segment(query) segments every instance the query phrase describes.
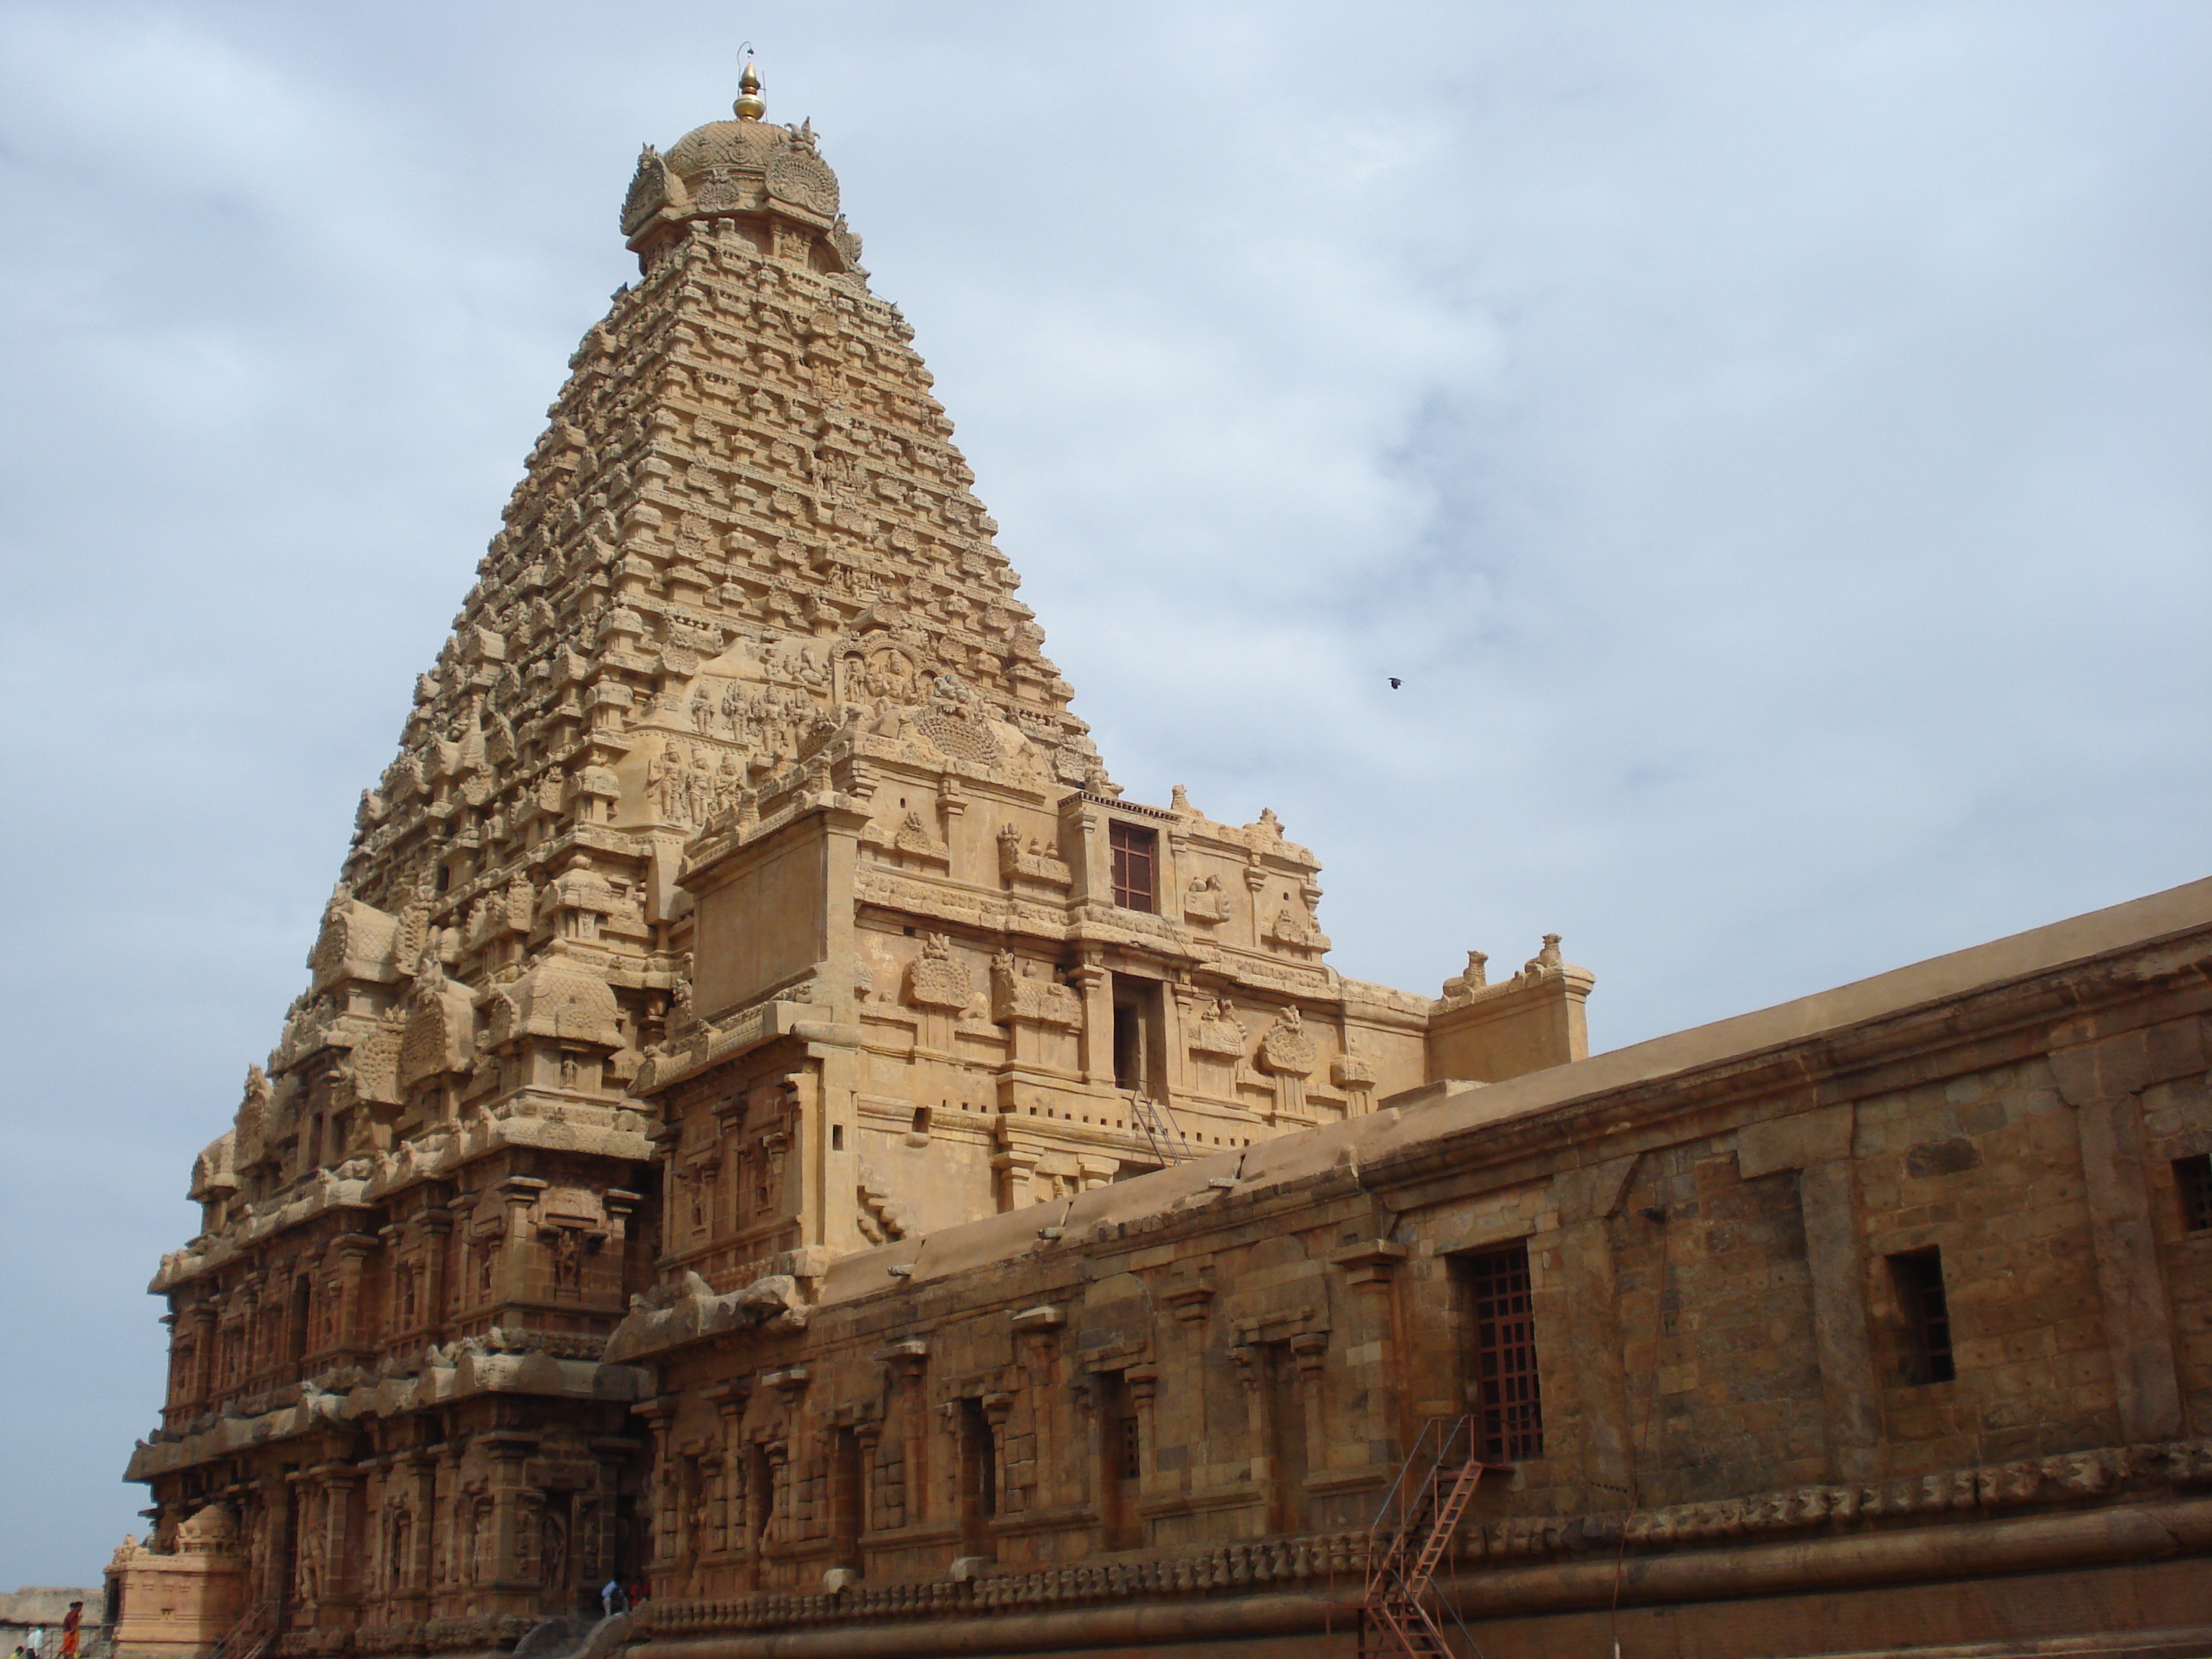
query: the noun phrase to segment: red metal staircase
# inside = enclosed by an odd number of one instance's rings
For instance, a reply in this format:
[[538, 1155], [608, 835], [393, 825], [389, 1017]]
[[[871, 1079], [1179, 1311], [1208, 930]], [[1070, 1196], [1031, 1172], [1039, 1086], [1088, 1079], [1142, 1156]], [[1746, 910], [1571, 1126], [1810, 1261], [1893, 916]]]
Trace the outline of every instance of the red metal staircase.
[[1384, 1498], [1370, 1533], [1367, 1582], [1360, 1607], [1359, 1659], [1454, 1659], [1452, 1649], [1428, 1603], [1434, 1575], [1449, 1557], [1461, 1520], [1483, 1474], [1496, 1468], [1476, 1458], [1476, 1423], [1472, 1416], [1431, 1419], [1425, 1424], [1394, 1486]]

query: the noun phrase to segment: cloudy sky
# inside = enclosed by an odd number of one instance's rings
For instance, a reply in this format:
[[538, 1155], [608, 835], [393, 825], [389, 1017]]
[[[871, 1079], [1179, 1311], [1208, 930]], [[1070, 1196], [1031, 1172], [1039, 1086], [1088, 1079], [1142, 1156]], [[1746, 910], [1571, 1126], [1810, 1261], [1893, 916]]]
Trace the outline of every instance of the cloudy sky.
[[1346, 973], [1429, 991], [1476, 945], [1515, 964], [1551, 929], [1596, 974], [1593, 1042], [1612, 1048], [2212, 873], [2212, 8], [2141, 3], [1150, 4], [292, 3], [0, 3], [0, 665], [8, 708], [6, 1196], [0, 1202], [0, 1584], [92, 1582], [143, 1498], [115, 1477], [159, 1405], [162, 1333], [144, 1280], [195, 1223], [181, 1190], [294, 993], [360, 788], [381, 769], [577, 340], [631, 271], [615, 222], [636, 150], [726, 112], [740, 40], [758, 44], [774, 118], [814, 118], [881, 292], [904, 306], [1010, 554], [1121, 783], [1242, 823], [1268, 805], [1328, 863], [1323, 919]]

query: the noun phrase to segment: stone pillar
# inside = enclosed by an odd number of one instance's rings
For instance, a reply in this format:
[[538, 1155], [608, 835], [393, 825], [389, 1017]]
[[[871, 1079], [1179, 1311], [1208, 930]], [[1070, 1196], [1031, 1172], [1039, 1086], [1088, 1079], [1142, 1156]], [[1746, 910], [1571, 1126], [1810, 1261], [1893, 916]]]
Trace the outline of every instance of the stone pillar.
[[878, 1494], [878, 1461], [885, 1425], [879, 1419], [859, 1421], [854, 1428], [857, 1453], [859, 1491], [854, 1494], [857, 1519], [856, 1530], [860, 1539], [882, 1528], [876, 1511]]
[[237, 1293], [234, 1306], [240, 1310], [238, 1322], [240, 1359], [237, 1381], [240, 1387], [250, 1387], [257, 1377], [261, 1364], [258, 1314], [261, 1279], [258, 1275], [246, 1281]]
[[[1003, 1210], [1022, 1209], [1036, 1202], [1035, 1170], [1041, 1153], [1035, 1146], [1010, 1144], [993, 1155], [990, 1164], [1001, 1185], [1000, 1204]], [[1013, 1120], [1001, 1117], [1000, 1128]]]
[[1556, 1176], [1552, 1183], [1559, 1230], [1553, 1239], [1539, 1242], [1556, 1250], [1560, 1270], [1553, 1302], [1562, 1340], [1539, 1356], [1547, 1403], [1558, 1400], [1557, 1419], [1573, 1427], [1588, 1509], [1601, 1510], [1629, 1507], [1635, 1492], [1634, 1450], [1610, 1231], [1636, 1160], [1632, 1155]]
[[471, 1563], [459, 1553], [461, 1535], [460, 1512], [465, 1499], [462, 1489], [465, 1444], [458, 1440], [447, 1442], [439, 1450], [443, 1475], [444, 1497], [434, 1508], [431, 1517], [433, 1531], [442, 1542], [442, 1548], [434, 1548], [434, 1571], [433, 1594], [465, 1589], [471, 1579]]
[[1822, 1382], [1824, 1431], [1831, 1479], [1842, 1481], [1869, 1480], [1880, 1474], [1883, 1438], [1881, 1406], [1866, 1307], [1867, 1261], [1857, 1210], [1852, 1150], [1855, 1109], [1848, 1103], [1793, 1115], [1746, 1127], [1737, 1136], [1738, 1173], [1747, 1180], [1796, 1169], [1806, 1237], [1815, 1351]]
[[1237, 1368], [1237, 1379], [1244, 1395], [1247, 1443], [1256, 1449], [1249, 1462], [1249, 1478], [1255, 1486], [1271, 1491], [1274, 1474], [1266, 1370], [1267, 1356], [1264, 1348], [1252, 1343], [1239, 1343], [1229, 1348], [1229, 1356]]
[[293, 1562], [287, 1552], [287, 1541], [292, 1535], [292, 1518], [299, 1501], [290, 1480], [276, 1476], [260, 1482], [264, 1523], [259, 1557], [248, 1561], [246, 1595], [273, 1605], [276, 1610], [276, 1627], [281, 1631], [288, 1626], [294, 1602]]
[[1324, 1407], [1323, 1376], [1329, 1340], [1326, 1333], [1307, 1332], [1292, 1336], [1288, 1346], [1296, 1367], [1303, 1404], [1309, 1475], [1317, 1472], [1323, 1465], [1328, 1443], [1328, 1419]]
[[1198, 994], [1185, 980], [1171, 985], [1166, 996], [1164, 1040], [1167, 1047], [1167, 1068], [1168, 1085], [1171, 1101], [1182, 1099], [1195, 1091], [1195, 1083], [1189, 1050], [1190, 1033], [1194, 1032], [1200, 1021], [1195, 1006]]
[[335, 1346], [347, 1354], [360, 1353], [369, 1346], [363, 1328], [363, 1283], [368, 1260], [379, 1243], [373, 1236], [350, 1232], [334, 1240], [330, 1249], [335, 1259], [337, 1303]]
[[429, 1449], [408, 1453], [404, 1465], [411, 1489], [411, 1523], [410, 1532], [410, 1559], [394, 1565], [408, 1599], [416, 1605], [412, 1616], [420, 1618], [432, 1589], [434, 1568], [434, 1538], [436, 1528], [436, 1453]]
[[1109, 1087], [1114, 1084], [1113, 1021], [1111, 974], [1100, 962], [1091, 958], [1074, 969], [1070, 975], [1083, 1001], [1084, 1020], [1080, 1038], [1079, 1066], [1084, 1082]]
[[760, 1534], [764, 1547], [784, 1542], [795, 1535], [792, 1510], [793, 1506], [790, 1490], [789, 1446], [785, 1441], [767, 1442], [763, 1447], [769, 1470], [769, 1486], [762, 1499]]
[[1060, 1352], [1064, 1315], [1055, 1307], [1042, 1306], [1019, 1311], [1012, 1318], [1018, 1353], [1025, 1374], [1024, 1390], [1035, 1439], [1035, 1456], [1037, 1476], [1035, 1501], [1040, 1509], [1052, 1508], [1061, 1503], [1080, 1501], [1079, 1493], [1066, 1492], [1068, 1477], [1076, 1471], [1063, 1465], [1060, 1451], [1063, 1436], [1060, 1421]]
[[746, 1535], [744, 1501], [744, 1451], [742, 1422], [752, 1384], [750, 1376], [719, 1383], [705, 1391], [707, 1399], [716, 1407], [720, 1419], [720, 1478], [710, 1517], [711, 1548], [726, 1556], [735, 1555], [744, 1549]]
[[1006, 1426], [1014, 1405], [1014, 1396], [1005, 1392], [983, 1395], [981, 1402], [989, 1434], [994, 1486], [1001, 1514], [1012, 1511], [1011, 1461], [1008, 1456], [1009, 1437]]
[[494, 1300], [507, 1304], [531, 1297], [533, 1289], [531, 1270], [536, 1247], [531, 1235], [529, 1212], [550, 1183], [541, 1178], [516, 1176], [500, 1181], [496, 1188], [504, 1209], [501, 1255], [501, 1279], [493, 1286]]
[[194, 1345], [189, 1398], [190, 1405], [203, 1407], [210, 1403], [215, 1371], [215, 1352], [217, 1344], [217, 1316], [215, 1308], [204, 1303], [194, 1305], [189, 1311]]
[[921, 1522], [928, 1516], [928, 1424], [923, 1387], [927, 1364], [927, 1346], [920, 1340], [911, 1340], [893, 1345], [886, 1352], [885, 1362], [892, 1380], [892, 1398], [887, 1414], [896, 1419], [896, 1440], [902, 1465], [903, 1509], [901, 1524], [909, 1527]]
[[651, 1433], [653, 1453], [647, 1498], [652, 1514], [651, 1534], [653, 1544], [647, 1571], [657, 1583], [673, 1569], [678, 1553], [678, 1499], [673, 1468], [670, 1433], [678, 1401], [675, 1395], [662, 1395], [633, 1407], [635, 1413], [645, 1419]]
[[1401, 1375], [1401, 1357], [1406, 1350], [1399, 1331], [1400, 1310], [1395, 1291], [1395, 1269], [1408, 1253], [1407, 1247], [1380, 1238], [1340, 1247], [1330, 1252], [1329, 1261], [1346, 1270], [1347, 1284], [1358, 1294], [1360, 1327], [1367, 1340], [1363, 1346], [1375, 1357], [1360, 1368], [1369, 1405], [1365, 1462], [1371, 1466], [1401, 1461], [1415, 1431], [1407, 1419], [1408, 1395]]
[[526, 1591], [534, 1595], [539, 1588], [535, 1576], [524, 1573], [524, 1515], [525, 1462], [538, 1447], [538, 1436], [525, 1433], [496, 1431], [480, 1437], [477, 1443], [488, 1454], [492, 1465], [493, 1537], [491, 1589], [504, 1592]]
[[2121, 1436], [2125, 1443], [2139, 1443], [2179, 1437], [2186, 1431], [2177, 1371], [2171, 1306], [2150, 1211], [2145, 1167], [2144, 1133], [2138, 1091], [2154, 1079], [2144, 1035], [2138, 1032], [2051, 1054], [2051, 1072], [2062, 1098], [2075, 1108], [2084, 1191]]
[[1156, 1421], [1156, 1407], [1160, 1373], [1156, 1364], [1144, 1364], [1129, 1366], [1122, 1376], [1136, 1413], [1139, 1434], [1139, 1493], [1147, 1497], [1160, 1491], [1161, 1480], [1157, 1455], [1158, 1443]]
[[442, 1328], [447, 1317], [449, 1292], [449, 1242], [453, 1225], [452, 1213], [442, 1207], [425, 1211], [420, 1223], [425, 1242], [423, 1302], [418, 1322], [422, 1328], [434, 1332]]
[[318, 1609], [319, 1626], [349, 1626], [356, 1621], [352, 1615], [359, 1600], [359, 1566], [365, 1540], [356, 1537], [352, 1518], [353, 1498], [362, 1480], [357, 1469], [333, 1465], [319, 1473], [322, 1492], [323, 1583]]

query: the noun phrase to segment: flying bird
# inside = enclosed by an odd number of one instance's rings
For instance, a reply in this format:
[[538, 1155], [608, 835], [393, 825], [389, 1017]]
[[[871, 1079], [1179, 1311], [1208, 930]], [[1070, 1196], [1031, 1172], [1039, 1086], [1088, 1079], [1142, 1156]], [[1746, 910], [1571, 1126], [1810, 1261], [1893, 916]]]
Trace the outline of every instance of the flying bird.
[[1389, 685], [1394, 690], [1400, 689], [1402, 684], [1401, 678], [1392, 677], [1389, 678]]

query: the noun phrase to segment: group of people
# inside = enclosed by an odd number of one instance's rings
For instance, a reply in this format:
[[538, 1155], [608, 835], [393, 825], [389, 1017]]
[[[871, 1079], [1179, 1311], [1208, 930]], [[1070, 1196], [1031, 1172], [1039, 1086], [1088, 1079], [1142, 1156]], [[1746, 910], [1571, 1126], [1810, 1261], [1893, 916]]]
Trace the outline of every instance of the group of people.
[[634, 1580], [626, 1585], [618, 1578], [611, 1578], [602, 1588], [600, 1594], [604, 1615], [610, 1618], [617, 1613], [636, 1610], [648, 1599], [647, 1589], [643, 1580]]
[[[78, 1659], [84, 1603], [81, 1599], [70, 1603], [60, 1626], [60, 1642], [52, 1659]], [[34, 1627], [29, 1632], [27, 1642], [17, 1645], [13, 1650], [11, 1659], [46, 1659], [46, 1630], [42, 1627]]]

